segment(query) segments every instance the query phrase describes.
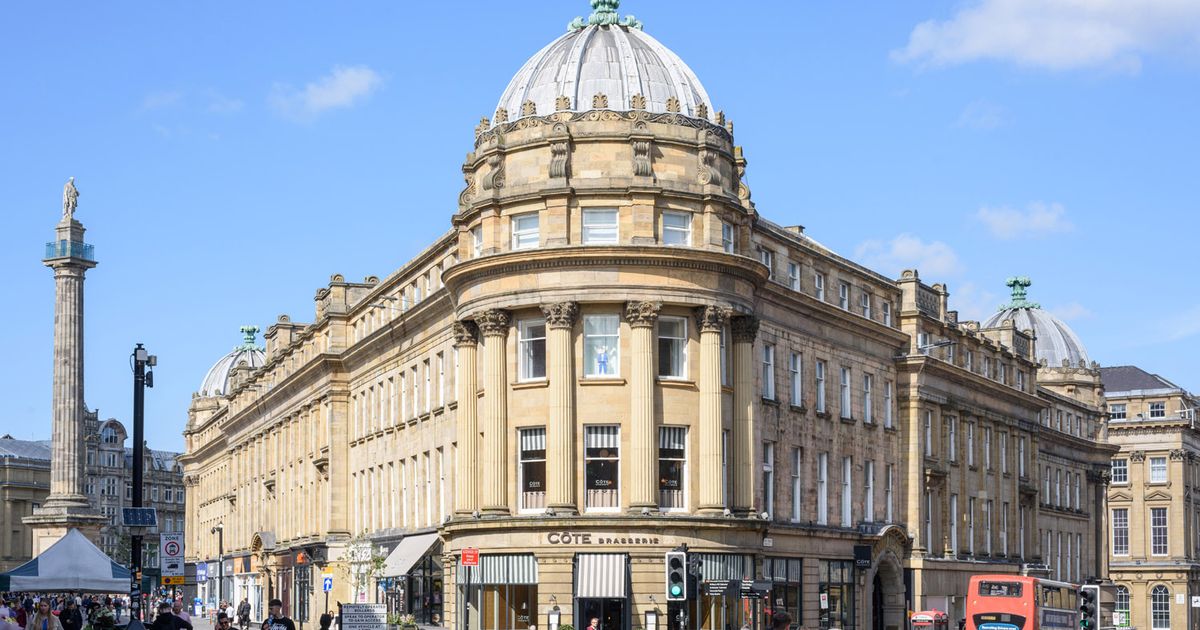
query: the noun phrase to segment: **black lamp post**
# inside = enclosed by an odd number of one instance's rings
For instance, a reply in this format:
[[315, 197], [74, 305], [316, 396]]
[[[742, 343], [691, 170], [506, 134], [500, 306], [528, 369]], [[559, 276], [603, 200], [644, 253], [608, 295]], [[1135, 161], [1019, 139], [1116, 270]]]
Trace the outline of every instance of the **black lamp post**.
[[217, 592], [218, 596], [217, 601], [219, 607], [223, 599], [223, 579], [224, 575], [223, 568], [223, 524], [219, 523], [210, 530], [218, 536], [218, 579]]

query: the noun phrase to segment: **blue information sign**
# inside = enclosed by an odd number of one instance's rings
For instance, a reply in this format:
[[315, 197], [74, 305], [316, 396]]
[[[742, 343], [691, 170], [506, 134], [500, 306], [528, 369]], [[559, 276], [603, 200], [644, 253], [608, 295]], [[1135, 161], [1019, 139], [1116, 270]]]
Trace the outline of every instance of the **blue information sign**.
[[332, 591], [333, 585], [333, 576], [324, 576], [322, 583], [323, 592], [329, 593], [328, 592]]

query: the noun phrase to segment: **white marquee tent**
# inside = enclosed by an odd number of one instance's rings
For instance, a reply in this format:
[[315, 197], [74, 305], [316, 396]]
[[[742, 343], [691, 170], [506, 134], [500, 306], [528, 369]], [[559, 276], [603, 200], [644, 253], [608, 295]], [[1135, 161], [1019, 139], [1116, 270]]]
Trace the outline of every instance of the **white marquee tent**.
[[76, 529], [71, 529], [66, 535], [37, 557], [7, 573], [0, 574], [0, 591], [33, 592], [64, 592], [129, 593], [131, 586], [131, 575], [129, 570], [113, 561]]

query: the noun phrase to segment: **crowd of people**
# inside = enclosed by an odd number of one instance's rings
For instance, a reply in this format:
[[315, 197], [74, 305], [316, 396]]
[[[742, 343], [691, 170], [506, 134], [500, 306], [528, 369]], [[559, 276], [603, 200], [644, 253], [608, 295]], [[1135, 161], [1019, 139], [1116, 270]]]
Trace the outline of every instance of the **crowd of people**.
[[0, 598], [0, 630], [84, 630], [87, 626], [94, 630], [109, 630], [116, 627], [123, 610], [128, 610], [128, 600], [120, 597], [62, 594], [37, 594], [9, 593]]

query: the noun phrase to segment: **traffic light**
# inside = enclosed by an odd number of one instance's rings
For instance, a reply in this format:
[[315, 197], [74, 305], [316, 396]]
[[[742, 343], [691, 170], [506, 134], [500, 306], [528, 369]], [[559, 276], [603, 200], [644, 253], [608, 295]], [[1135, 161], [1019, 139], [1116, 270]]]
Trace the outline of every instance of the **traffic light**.
[[1099, 627], [1098, 618], [1099, 585], [1085, 585], [1080, 587], [1079, 594], [1079, 626], [1081, 630], [1095, 630]]
[[665, 555], [665, 585], [667, 601], [686, 601], [687, 597], [689, 577], [687, 567], [687, 553], [680, 551], [667, 551]]

